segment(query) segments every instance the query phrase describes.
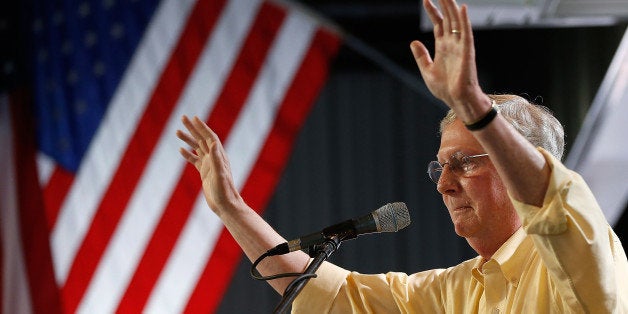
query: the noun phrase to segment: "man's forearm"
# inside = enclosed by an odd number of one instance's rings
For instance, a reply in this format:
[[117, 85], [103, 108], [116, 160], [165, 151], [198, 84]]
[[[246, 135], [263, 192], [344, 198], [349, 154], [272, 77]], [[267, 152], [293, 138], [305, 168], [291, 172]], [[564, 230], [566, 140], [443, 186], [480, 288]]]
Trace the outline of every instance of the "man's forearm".
[[507, 120], [498, 114], [496, 118], [484, 128], [473, 133], [476, 138], [486, 150], [511, 196], [524, 203], [537, 206], [541, 206], [549, 182], [550, 168], [541, 154], [531, 143], [514, 129]]
[[[285, 242], [285, 239], [280, 235], [260, 216], [252, 209], [247, 206], [241, 206], [242, 208], [226, 211], [220, 217], [226, 227], [249, 259], [249, 260], [254, 261], [265, 252], [278, 244]], [[271, 257], [260, 263], [257, 268], [260, 273], [265, 276], [281, 273], [294, 272], [302, 272], [306, 267], [310, 257], [302, 251], [296, 251], [288, 254]], [[287, 277], [268, 281], [269, 283], [278, 293], [283, 294], [287, 286], [295, 277]]]

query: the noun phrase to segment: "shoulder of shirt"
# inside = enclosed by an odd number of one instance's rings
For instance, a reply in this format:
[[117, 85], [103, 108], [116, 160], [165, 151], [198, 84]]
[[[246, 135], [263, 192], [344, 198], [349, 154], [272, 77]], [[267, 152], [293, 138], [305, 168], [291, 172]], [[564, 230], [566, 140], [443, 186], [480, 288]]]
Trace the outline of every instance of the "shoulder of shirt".
[[422, 271], [412, 275], [424, 275], [430, 273], [434, 275], [439, 277], [448, 278], [462, 276], [470, 276], [472, 269], [481, 263], [481, 258], [482, 257], [478, 256], [474, 258], [464, 261], [456, 265], [446, 268], [433, 269]]

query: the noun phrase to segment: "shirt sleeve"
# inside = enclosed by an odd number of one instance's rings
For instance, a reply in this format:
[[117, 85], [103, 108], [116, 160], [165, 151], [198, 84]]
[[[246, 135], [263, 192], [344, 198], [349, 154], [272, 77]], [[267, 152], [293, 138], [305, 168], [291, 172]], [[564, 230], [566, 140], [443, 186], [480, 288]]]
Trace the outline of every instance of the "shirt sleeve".
[[618, 287], [616, 279], [616, 264], [614, 248], [616, 236], [607, 222], [592, 193], [580, 175], [569, 170], [550, 154], [539, 148], [551, 168], [551, 176], [542, 207], [537, 207], [519, 202], [511, 197], [514, 206], [522, 220], [524, 230], [533, 238], [535, 246], [557, 287], [566, 306], [572, 308], [594, 313], [613, 312], [617, 304], [618, 295]]
[[[398, 272], [391, 272], [384, 274], [363, 274], [348, 271], [325, 261], [317, 272], [317, 277], [310, 280], [293, 303], [292, 313], [397, 313], [401, 312], [428, 313], [436, 313], [443, 312], [443, 294], [442, 275], [447, 270], [439, 269], [430, 270], [410, 275]], [[464, 288], [459, 291], [466, 291]]]
[[328, 262], [323, 262], [316, 273], [317, 277], [310, 279], [301, 292], [293, 302], [292, 309], [292, 313], [329, 313], [333, 302], [335, 299], [341, 286], [342, 286], [350, 272], [342, 268]]

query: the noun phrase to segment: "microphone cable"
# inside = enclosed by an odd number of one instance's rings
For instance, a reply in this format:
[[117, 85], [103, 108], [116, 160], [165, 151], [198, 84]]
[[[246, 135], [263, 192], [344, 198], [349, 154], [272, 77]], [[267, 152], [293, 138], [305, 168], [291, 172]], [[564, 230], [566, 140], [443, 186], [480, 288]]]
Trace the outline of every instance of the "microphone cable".
[[255, 260], [251, 267], [250, 271], [251, 277], [257, 280], [264, 281], [288, 277], [304, 277], [302, 278], [296, 278], [293, 282], [302, 280], [306, 278], [315, 278], [316, 274], [292, 273], [282, 273], [273, 275], [265, 276], [261, 275], [257, 269], [257, 265], [264, 259], [267, 257], [276, 255], [271, 249], [263, 254]]

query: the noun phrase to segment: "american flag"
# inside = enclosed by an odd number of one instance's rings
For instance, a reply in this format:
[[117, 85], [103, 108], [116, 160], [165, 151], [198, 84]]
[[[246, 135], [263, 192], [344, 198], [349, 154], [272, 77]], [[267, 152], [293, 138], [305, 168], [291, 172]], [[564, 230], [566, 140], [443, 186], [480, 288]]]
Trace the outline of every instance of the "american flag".
[[25, 140], [16, 140], [29, 124], [18, 118], [30, 114], [6, 96], [0, 101], [3, 151], [2, 155], [2, 223], [0, 259], [0, 313], [57, 312], [74, 313], [146, 313], [214, 312], [242, 255], [240, 249], [205, 203], [197, 171], [179, 156], [175, 130], [182, 127], [179, 117], [197, 115], [206, 120], [221, 138], [230, 157], [235, 182], [250, 206], [262, 213], [286, 164], [295, 138], [327, 77], [328, 67], [342, 40], [337, 32], [301, 8], [288, 3], [257, 0], [223, 0], [34, 1], [31, 29], [33, 60], [33, 95], [37, 148], [30, 151]]

